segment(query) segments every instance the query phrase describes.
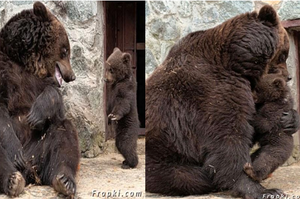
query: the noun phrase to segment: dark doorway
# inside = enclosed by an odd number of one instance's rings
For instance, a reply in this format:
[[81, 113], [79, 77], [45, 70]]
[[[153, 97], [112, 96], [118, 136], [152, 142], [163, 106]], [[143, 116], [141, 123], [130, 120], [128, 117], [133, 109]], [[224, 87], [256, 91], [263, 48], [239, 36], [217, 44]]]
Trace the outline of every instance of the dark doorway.
[[117, 47], [122, 51], [130, 53], [132, 57], [134, 73], [136, 75], [137, 85], [137, 104], [140, 123], [141, 130], [141, 134], [143, 134], [145, 126], [145, 1], [137, 2], [108, 2], [104, 2], [105, 12], [106, 36], [106, 41], [105, 58], [107, 59], [110, 54], [112, 53], [114, 48]]

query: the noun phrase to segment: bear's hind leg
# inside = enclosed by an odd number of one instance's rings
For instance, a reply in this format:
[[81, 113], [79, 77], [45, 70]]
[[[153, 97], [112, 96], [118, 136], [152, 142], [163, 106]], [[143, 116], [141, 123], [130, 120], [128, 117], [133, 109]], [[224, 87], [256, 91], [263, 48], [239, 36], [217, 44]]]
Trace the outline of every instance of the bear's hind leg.
[[76, 184], [75, 179], [79, 164], [80, 155], [79, 152], [79, 146], [78, 141], [77, 132], [70, 121], [64, 120], [57, 124], [53, 124], [42, 138], [43, 142], [42, 147], [35, 148], [34, 151], [39, 153], [35, 161], [34, 165], [37, 164], [41, 171], [40, 177], [43, 184], [48, 185], [52, 185], [54, 189], [58, 192], [63, 194], [71, 198], [73, 198], [76, 192]]
[[9, 159], [4, 149], [0, 144], [0, 161], [1, 159], [0, 168], [0, 192], [7, 194], [9, 196], [15, 197], [22, 193], [24, 189], [25, 185], [25, 181], [22, 175], [19, 171], [17, 171], [13, 164]]
[[195, 195], [206, 194], [214, 191], [214, 187], [212, 183], [212, 179], [209, 177], [209, 172], [203, 169], [203, 167], [191, 164], [186, 164], [172, 163], [155, 160], [146, 155], [146, 191], [153, 193], [158, 193], [170, 196], [178, 196]]
[[130, 129], [123, 129], [118, 132], [118, 130], [117, 129], [116, 142], [116, 146], [119, 151], [123, 156], [125, 159], [122, 164], [122, 168], [124, 169], [135, 168], [138, 164], [137, 145], [137, 141], [138, 137], [137, 133], [137, 129], [131, 128], [133, 129], [128, 128]]

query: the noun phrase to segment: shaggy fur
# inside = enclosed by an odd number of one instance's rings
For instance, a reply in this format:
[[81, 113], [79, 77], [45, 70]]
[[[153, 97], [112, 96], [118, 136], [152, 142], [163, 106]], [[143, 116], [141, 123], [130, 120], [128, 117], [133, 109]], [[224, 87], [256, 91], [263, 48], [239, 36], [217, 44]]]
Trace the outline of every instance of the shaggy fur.
[[132, 72], [131, 60], [131, 56], [127, 53], [123, 53], [116, 47], [113, 52], [109, 57], [106, 62], [106, 71], [105, 76], [106, 80], [107, 102], [107, 110], [109, 126], [111, 126], [116, 135], [116, 146], [125, 159], [122, 164], [123, 169], [133, 168], [137, 166], [138, 162], [138, 158], [136, 150], [137, 146], [138, 133], [139, 123], [137, 110], [136, 97], [136, 81], [134, 76]]
[[157, 68], [147, 80], [146, 91], [146, 191], [171, 195], [180, 195], [203, 194], [215, 191], [231, 190], [233, 195], [245, 198], [261, 198], [263, 194], [278, 194], [282, 192], [275, 189], [268, 190], [247, 176], [243, 169], [244, 164], [251, 161], [249, 153], [253, 138], [254, 130], [250, 123], [255, 112], [255, 107], [252, 95], [252, 90], [261, 77], [270, 67], [280, 63], [278, 59], [282, 53], [288, 51], [289, 46], [286, 32], [280, 24], [275, 10], [269, 6], [264, 6], [258, 14], [255, 12], [243, 14], [231, 19], [216, 27], [205, 31], [200, 31], [189, 34], [173, 47], [163, 64]]
[[259, 143], [260, 147], [256, 152], [251, 155], [252, 165], [248, 162], [244, 167], [245, 172], [255, 180], [260, 182], [264, 179], [287, 160], [291, 154], [293, 149], [293, 138], [291, 134], [284, 132], [281, 122], [281, 118], [284, 112], [290, 111], [293, 107], [293, 100], [285, 79], [282, 75], [274, 74], [269, 74], [264, 76], [255, 88], [254, 93], [254, 99], [256, 100], [257, 112], [252, 123], [255, 130], [254, 140]]
[[52, 185], [56, 191], [71, 197], [75, 195], [76, 188], [75, 177], [79, 161], [79, 150], [77, 133], [72, 124], [65, 117], [62, 97], [58, 87], [63, 79], [67, 82], [75, 80], [75, 76], [70, 65], [70, 47], [67, 35], [62, 25], [46, 8], [42, 3], [36, 2], [31, 10], [25, 10], [10, 19], [0, 32], [0, 110], [0, 156], [1, 160], [0, 167], [0, 191], [10, 196], [17, 196], [23, 191], [25, 182], [48, 185]]

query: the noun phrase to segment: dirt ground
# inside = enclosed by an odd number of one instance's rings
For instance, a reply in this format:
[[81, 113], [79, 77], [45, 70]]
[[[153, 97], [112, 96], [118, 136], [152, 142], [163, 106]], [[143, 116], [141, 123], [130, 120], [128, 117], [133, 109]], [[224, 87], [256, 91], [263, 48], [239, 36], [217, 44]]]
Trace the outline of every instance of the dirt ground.
[[[77, 192], [76, 199], [90, 199], [99, 198], [103, 199], [110, 198], [141, 198], [166, 199], [171, 198], [196, 199], [226, 199], [233, 198], [226, 192], [199, 196], [177, 197], [166, 197], [156, 194], [145, 193], [145, 169], [144, 140], [140, 138], [138, 147], [139, 159], [139, 164], [136, 169], [124, 170], [120, 168], [123, 160], [122, 156], [113, 148], [113, 142], [109, 142], [109, 149], [107, 153], [103, 154], [96, 158], [88, 159], [83, 158], [81, 161], [81, 166], [77, 180]], [[272, 177], [263, 182], [263, 185], [269, 188], [280, 188], [290, 197], [282, 198], [283, 199], [300, 199], [300, 162], [299, 162], [287, 167], [280, 167], [277, 171], [273, 173]], [[61, 199], [65, 197], [58, 195], [50, 186], [32, 186], [25, 187], [25, 192], [15, 199]], [[0, 195], [0, 199], [8, 199], [10, 198], [2, 194]], [[93, 197], [93, 192], [95, 193]]]
[[[300, 162], [299, 162], [287, 167], [281, 167], [276, 170], [272, 175], [272, 177], [266, 180], [262, 183], [265, 187], [270, 188], [278, 188], [283, 190], [287, 195], [288, 196], [280, 199], [300, 199]], [[193, 199], [229, 199], [234, 198], [229, 195], [229, 193], [223, 192], [221, 193], [217, 193], [206, 195], [199, 196], [177, 197], [164, 197], [160, 196], [160, 195], [147, 193], [145, 198], [165, 199], [172, 198]]]

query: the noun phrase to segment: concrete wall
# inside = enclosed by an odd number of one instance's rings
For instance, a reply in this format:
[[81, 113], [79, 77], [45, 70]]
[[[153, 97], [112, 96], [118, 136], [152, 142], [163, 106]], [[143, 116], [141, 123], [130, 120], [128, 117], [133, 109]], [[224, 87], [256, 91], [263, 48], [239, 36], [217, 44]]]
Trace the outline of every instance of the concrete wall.
[[[81, 151], [83, 156], [88, 157], [92, 157], [96, 156], [103, 151], [105, 126], [104, 126], [103, 97], [103, 71], [104, 49], [104, 33], [103, 29], [104, 25], [104, 20], [103, 3], [94, 1], [77, 1], [67, 2], [57, 1], [55, 2], [44, 2], [48, 8], [64, 25], [69, 36], [71, 47], [71, 63], [76, 76], [76, 80], [68, 84], [64, 83], [62, 87], [62, 91], [65, 102], [65, 107], [67, 111], [67, 117], [71, 119], [75, 125], [79, 134]], [[24, 9], [31, 9], [34, 1], [14, 1], [4, 2], [0, 1], [0, 28], [14, 15]]]

